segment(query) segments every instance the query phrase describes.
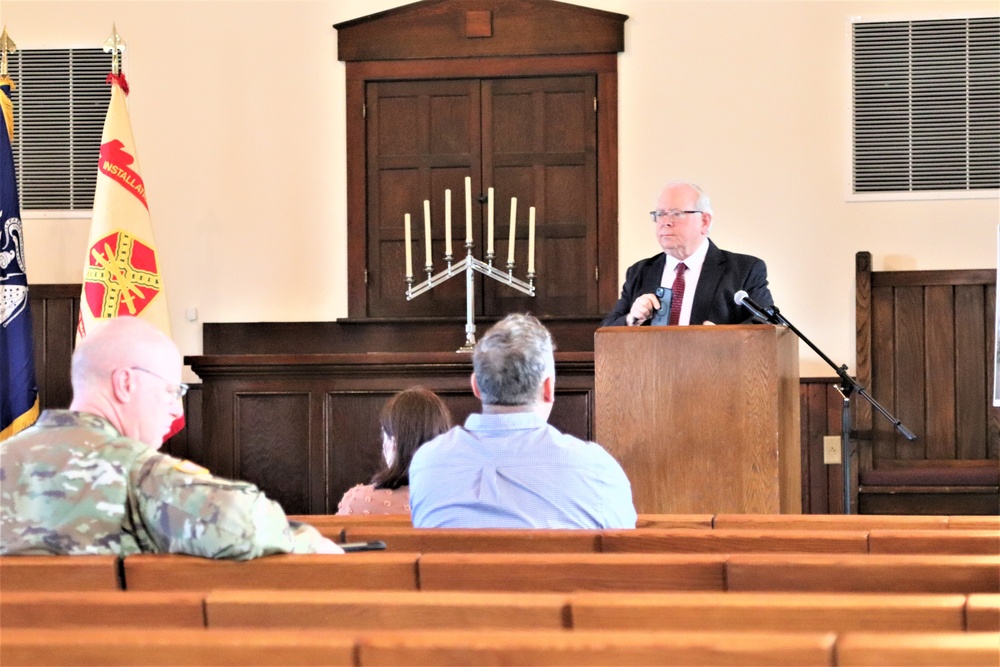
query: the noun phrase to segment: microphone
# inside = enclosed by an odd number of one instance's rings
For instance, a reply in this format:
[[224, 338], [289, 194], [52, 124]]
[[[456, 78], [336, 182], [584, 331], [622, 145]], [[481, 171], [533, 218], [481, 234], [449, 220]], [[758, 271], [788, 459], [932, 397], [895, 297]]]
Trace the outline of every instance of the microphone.
[[672, 289], [665, 287], [656, 287], [655, 294], [660, 302], [660, 308], [654, 312], [650, 322], [650, 326], [664, 326], [669, 324], [669, 317], [672, 298]]
[[751, 311], [756, 318], [763, 322], [767, 323], [778, 324], [776, 316], [776, 310], [770, 307], [766, 308], [753, 301], [745, 290], [741, 290], [735, 293], [734, 298], [735, 303], [744, 307]]

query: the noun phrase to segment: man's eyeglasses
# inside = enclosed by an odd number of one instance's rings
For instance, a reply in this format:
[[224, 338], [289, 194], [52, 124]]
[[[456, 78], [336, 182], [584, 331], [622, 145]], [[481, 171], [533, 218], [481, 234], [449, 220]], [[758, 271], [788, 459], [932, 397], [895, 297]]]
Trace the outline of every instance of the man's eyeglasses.
[[683, 216], [693, 214], [702, 213], [702, 211], [696, 210], [682, 210], [672, 209], [667, 211], [657, 210], [651, 211], [650, 214], [653, 222], [658, 223], [664, 218], [673, 223], [677, 221]]
[[188, 391], [189, 387], [186, 383], [180, 383], [175, 385], [156, 373], [140, 367], [130, 367], [130, 370], [140, 371], [150, 375], [159, 379], [165, 383], [167, 393], [176, 401], [184, 397]]

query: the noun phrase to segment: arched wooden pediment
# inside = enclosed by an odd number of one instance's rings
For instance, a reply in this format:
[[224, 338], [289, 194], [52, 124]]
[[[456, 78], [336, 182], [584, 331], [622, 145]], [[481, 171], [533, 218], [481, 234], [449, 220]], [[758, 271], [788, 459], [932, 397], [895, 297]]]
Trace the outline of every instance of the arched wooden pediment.
[[617, 53], [624, 51], [624, 15], [550, 0], [423, 0], [396, 8], [336, 24], [338, 35], [338, 58], [343, 61], [362, 61], [511, 56]]

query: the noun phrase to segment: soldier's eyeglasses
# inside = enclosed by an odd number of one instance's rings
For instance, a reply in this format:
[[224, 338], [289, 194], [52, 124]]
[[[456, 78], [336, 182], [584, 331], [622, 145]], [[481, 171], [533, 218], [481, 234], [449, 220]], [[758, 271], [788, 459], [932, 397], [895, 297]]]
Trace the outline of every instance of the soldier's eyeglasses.
[[703, 212], [696, 210], [680, 210], [672, 209], [667, 211], [657, 210], [649, 212], [654, 223], [658, 223], [662, 218], [666, 218], [671, 223], [677, 222], [683, 216]]
[[130, 370], [133, 370], [142, 372], [157, 378], [165, 383], [167, 393], [176, 401], [184, 397], [188, 391], [189, 387], [188, 385], [184, 383], [174, 384], [157, 374], [144, 368], [138, 367], [130, 367]]

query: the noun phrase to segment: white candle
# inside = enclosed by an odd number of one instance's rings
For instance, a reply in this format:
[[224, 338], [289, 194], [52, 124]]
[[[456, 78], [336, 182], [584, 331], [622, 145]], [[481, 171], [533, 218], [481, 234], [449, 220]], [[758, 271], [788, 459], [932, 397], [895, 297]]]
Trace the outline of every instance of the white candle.
[[472, 244], [472, 213], [471, 190], [471, 177], [467, 176], [464, 180], [465, 190], [465, 203], [466, 225], [466, 244]]
[[511, 198], [510, 221], [510, 235], [508, 257], [508, 264], [514, 264], [515, 236], [517, 200], [515, 196]]
[[494, 190], [491, 186], [488, 190], [488, 231], [487, 229], [488, 239], [487, 254], [493, 254], [494, 248]]
[[452, 255], [451, 221], [451, 190], [446, 188], [445, 193], [445, 235], [446, 255]]
[[528, 256], [528, 260], [527, 273], [534, 273], [535, 234], [535, 207], [531, 206], [529, 209]]
[[432, 265], [431, 250], [431, 230], [430, 207], [430, 201], [425, 199], [424, 202], [424, 220], [425, 242], [425, 254], [426, 260], [425, 264], [429, 266]]
[[412, 264], [412, 253], [411, 218], [409, 213], [404, 214], [405, 238], [405, 250], [406, 272], [406, 277], [410, 279], [413, 275]]

